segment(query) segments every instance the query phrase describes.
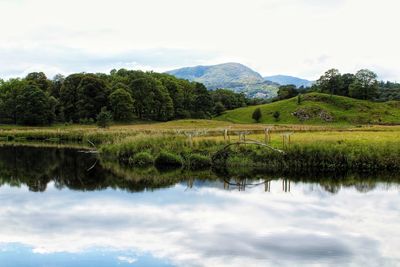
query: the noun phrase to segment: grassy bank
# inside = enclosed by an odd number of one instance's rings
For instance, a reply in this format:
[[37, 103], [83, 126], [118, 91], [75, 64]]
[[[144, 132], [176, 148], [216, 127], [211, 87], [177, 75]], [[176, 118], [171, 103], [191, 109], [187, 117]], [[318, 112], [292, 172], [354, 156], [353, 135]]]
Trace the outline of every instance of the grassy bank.
[[[400, 101], [392, 101], [381, 103], [355, 99], [346, 97], [316, 93], [311, 93], [301, 96], [300, 99], [296, 97], [263, 105], [246, 107], [228, 111], [216, 118], [219, 120], [237, 123], [253, 123], [252, 114], [256, 108], [260, 108], [262, 114], [261, 123], [278, 124], [293, 124], [328, 125], [338, 125], [373, 124], [400, 124]], [[277, 120], [273, 116], [274, 112], [279, 112], [280, 116]]]
[[[120, 163], [137, 166], [140, 160], [134, 159], [137, 155], [145, 153], [147, 164], [172, 165], [194, 169], [211, 165], [217, 168], [223, 167], [234, 168], [248, 166], [267, 170], [271, 172], [297, 172], [312, 170], [324, 172], [333, 171], [348, 171], [367, 172], [400, 170], [400, 153], [399, 132], [359, 132], [355, 135], [345, 134], [341, 132], [303, 133], [294, 134], [290, 142], [283, 146], [280, 133], [272, 134], [270, 146], [281, 149], [283, 153], [278, 152], [263, 146], [239, 143], [224, 150], [225, 146], [230, 143], [237, 143], [236, 139], [226, 140], [220, 137], [198, 137], [191, 140], [184, 136], [160, 134], [154, 135], [142, 135], [126, 138], [117, 143], [102, 145], [101, 152], [104, 157], [110, 159], [117, 159]], [[262, 141], [262, 135], [250, 135], [253, 139]]]
[[[68, 141], [77, 142], [84, 146], [92, 144], [101, 152], [101, 156], [104, 160], [134, 167], [154, 166], [193, 169], [209, 168], [212, 164], [215, 168], [230, 168], [249, 167], [263, 169], [273, 172], [296, 172], [308, 170], [327, 171], [344, 171], [351, 170], [359, 172], [370, 172], [382, 170], [391, 171], [400, 170], [400, 126], [363, 126], [359, 127], [349, 126], [292, 125], [234, 124], [227, 122], [200, 120], [184, 120], [164, 123], [138, 124], [128, 125], [115, 125], [107, 129], [100, 129], [94, 126], [74, 125], [56, 125], [52, 127], [0, 127], [0, 139], [16, 142], [27, 140], [40, 141], [44, 140], [61, 143]], [[270, 137], [268, 143], [271, 147], [284, 150], [284, 153], [278, 153], [268, 148], [254, 145], [236, 145], [231, 147], [212, 162], [213, 156], [225, 146], [230, 143], [238, 143], [240, 134], [244, 132], [247, 140], [254, 140], [260, 142], [265, 142], [264, 128], [270, 128]], [[290, 133], [290, 141], [283, 142], [283, 137], [286, 133]]]

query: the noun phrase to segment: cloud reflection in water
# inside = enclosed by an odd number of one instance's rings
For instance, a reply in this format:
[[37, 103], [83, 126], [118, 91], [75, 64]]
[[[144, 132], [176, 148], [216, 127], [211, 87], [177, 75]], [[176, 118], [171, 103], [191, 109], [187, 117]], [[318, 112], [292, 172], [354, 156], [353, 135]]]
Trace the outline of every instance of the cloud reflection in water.
[[[325, 192], [317, 186], [308, 184], [292, 184], [291, 193], [281, 193], [279, 180], [271, 184], [271, 193], [265, 193], [262, 187], [252, 188], [244, 192], [228, 191], [215, 187], [201, 186], [185, 192], [186, 186], [179, 184], [172, 188], [157, 191], [132, 194], [115, 190], [108, 190], [95, 192], [59, 191], [51, 183], [45, 193], [32, 193], [25, 188], [0, 187], [0, 238], [2, 247], [15, 243], [31, 247], [33, 252], [46, 255], [56, 253], [69, 253], [78, 254], [100, 248], [112, 251], [130, 251], [137, 254], [146, 253], [177, 266], [286, 266], [315, 264], [319, 266], [356, 265], [372, 266], [383, 265], [393, 265], [400, 262], [400, 254], [397, 249], [400, 245], [400, 215], [398, 207], [400, 196], [396, 189], [384, 189], [379, 187], [363, 195], [352, 188], [343, 189], [334, 195]], [[135, 263], [136, 257], [120, 255], [120, 258]]]

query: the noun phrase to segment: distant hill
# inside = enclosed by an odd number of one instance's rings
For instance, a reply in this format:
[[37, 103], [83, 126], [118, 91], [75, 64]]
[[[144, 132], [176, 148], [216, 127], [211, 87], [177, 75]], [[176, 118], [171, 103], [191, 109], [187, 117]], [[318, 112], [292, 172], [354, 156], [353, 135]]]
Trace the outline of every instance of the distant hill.
[[[297, 97], [258, 106], [251, 106], [228, 111], [215, 119], [237, 123], [253, 123], [252, 116], [253, 111], [258, 107], [261, 109], [262, 115], [261, 122], [271, 124], [279, 123], [292, 124], [304, 123], [307, 124], [393, 124], [400, 124], [400, 101], [378, 102], [374, 102], [339, 96], [331, 96], [326, 94], [314, 93], [310, 93], [302, 96], [302, 100], [300, 106], [297, 102]], [[273, 116], [274, 111], [280, 111], [280, 120], [276, 122]]]
[[296, 77], [284, 75], [275, 75], [273, 76], [268, 76], [264, 77], [265, 80], [280, 84], [281, 85], [287, 85], [292, 84], [296, 86], [297, 87], [302, 87], [300, 86], [308, 87], [312, 85], [314, 83], [313, 82], [308, 80]]
[[263, 77], [258, 73], [243, 65], [238, 63], [225, 63], [218, 65], [204, 66], [188, 67], [166, 72], [179, 78], [180, 78], [203, 83], [208, 89], [213, 90], [219, 88], [231, 89], [236, 92], [242, 92], [251, 97], [260, 97], [267, 98], [276, 96], [278, 84], [270, 81], [265, 81]]

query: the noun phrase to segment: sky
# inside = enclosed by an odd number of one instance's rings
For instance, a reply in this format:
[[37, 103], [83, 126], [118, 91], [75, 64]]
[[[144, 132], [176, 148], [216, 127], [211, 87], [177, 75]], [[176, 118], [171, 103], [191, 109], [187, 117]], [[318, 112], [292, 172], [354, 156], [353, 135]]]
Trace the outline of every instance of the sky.
[[400, 1], [395, 0], [189, 0], [33, 0], [0, 0], [0, 78], [23, 76], [32, 71], [44, 71], [49, 78], [58, 73], [66, 75], [75, 72], [107, 72], [120, 68], [165, 71], [180, 67], [215, 64], [229, 62], [237, 62], [247, 65], [265, 76], [279, 74], [291, 75], [313, 80], [317, 79], [323, 72], [331, 68], [338, 68], [342, 73], [355, 72], [363, 67], [375, 71], [382, 80], [400, 81], [400, 37], [398, 33]]

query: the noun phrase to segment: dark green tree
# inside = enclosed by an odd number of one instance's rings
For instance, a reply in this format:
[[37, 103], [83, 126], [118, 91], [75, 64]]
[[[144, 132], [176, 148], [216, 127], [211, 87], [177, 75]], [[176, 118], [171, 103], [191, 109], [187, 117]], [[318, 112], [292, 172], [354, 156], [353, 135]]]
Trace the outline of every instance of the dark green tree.
[[25, 80], [15, 79], [11, 79], [2, 83], [0, 90], [0, 97], [1, 101], [0, 110], [0, 118], [1, 122], [6, 123], [10, 123], [17, 124], [17, 99], [18, 97], [27, 85], [27, 83]]
[[130, 86], [133, 96], [135, 103], [135, 108], [138, 118], [151, 119], [165, 121], [173, 118], [174, 114], [173, 115], [174, 110], [173, 103], [168, 91], [162, 84], [160, 81], [149, 75], [146, 75], [145, 77], [133, 80]]
[[341, 74], [340, 74], [339, 70], [335, 69], [331, 69], [327, 71], [317, 80], [316, 84], [321, 92], [326, 93], [333, 95], [337, 95], [339, 91], [342, 86]]
[[61, 88], [64, 82], [65, 78], [64, 76], [60, 74], [56, 74], [53, 78], [51, 82], [50, 93], [53, 96], [58, 99], [60, 96]]
[[80, 117], [79, 116], [77, 105], [78, 99], [78, 89], [79, 85], [85, 74], [79, 73], [77, 74], [72, 74], [65, 78], [62, 85], [60, 89], [60, 103], [63, 108], [64, 117], [66, 121], [79, 122]]
[[220, 102], [217, 102], [215, 105], [215, 114], [218, 116], [224, 113], [226, 109], [224, 105]]
[[237, 108], [246, 106], [246, 100], [247, 100], [244, 94], [242, 93], [236, 93], [230, 90], [224, 89], [218, 89], [210, 92], [212, 98], [215, 103], [219, 102], [223, 104], [225, 108], [229, 110]]
[[46, 75], [42, 72], [32, 72], [27, 75], [25, 79], [27, 80], [29, 84], [31, 84], [35, 85], [42, 90], [48, 92], [51, 86], [51, 81], [47, 79]]
[[285, 86], [280, 86], [278, 90], [278, 99], [282, 100], [284, 99], [288, 99], [296, 96], [297, 94], [298, 96], [298, 92], [295, 85], [283, 85]]
[[378, 88], [377, 75], [373, 72], [367, 69], [362, 69], [357, 72], [355, 76], [355, 81], [350, 85], [349, 90], [349, 95], [354, 98], [362, 99], [366, 100], [369, 99], [373, 99], [377, 94]]
[[105, 128], [109, 127], [112, 121], [112, 113], [109, 111], [108, 111], [106, 107], [102, 107], [100, 113], [96, 116], [97, 124], [100, 128]]
[[341, 76], [341, 87], [339, 91], [338, 92], [339, 95], [345, 96], [349, 96], [349, 90], [350, 86], [355, 80], [355, 75], [350, 73], [346, 73]]
[[46, 125], [51, 124], [54, 120], [55, 116], [54, 111], [54, 99], [51, 98], [44, 92], [36, 86], [31, 84], [26, 86], [18, 96], [17, 99], [17, 104], [16, 108], [17, 112], [17, 123], [25, 125]]
[[280, 112], [279, 111], [275, 111], [273, 114], [273, 116], [275, 120], [275, 121], [279, 121], [280, 117]]
[[197, 118], [201, 119], [210, 118], [211, 115], [213, 110], [214, 104], [209, 92], [205, 86], [203, 84], [199, 83], [195, 83], [195, 88], [194, 93], [195, 91], [194, 106], [194, 117]]
[[256, 108], [252, 114], [252, 119], [253, 119], [258, 123], [259, 123], [262, 117], [262, 113], [260, 108]]
[[297, 96], [297, 105], [301, 105], [302, 100], [302, 96], [303, 95], [299, 94]]
[[185, 116], [184, 105], [184, 94], [182, 82], [181, 84], [178, 79], [173, 76], [166, 74], [154, 74], [156, 78], [158, 78], [161, 82], [163, 86], [167, 89], [168, 93], [172, 100], [174, 109], [174, 113], [175, 117], [180, 118], [184, 118]]
[[78, 99], [76, 103], [77, 112], [80, 119], [95, 119], [97, 115], [101, 110], [101, 108], [108, 105], [108, 99], [110, 91], [106, 84], [103, 80], [96, 76], [92, 74], [86, 74], [81, 80], [77, 89], [77, 95]]
[[134, 103], [130, 93], [123, 89], [116, 89], [110, 96], [110, 104], [113, 115], [114, 120], [117, 121], [128, 121], [132, 119], [133, 113], [133, 105]]

